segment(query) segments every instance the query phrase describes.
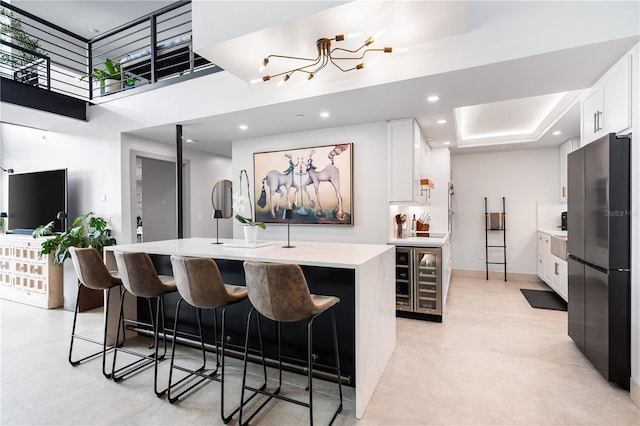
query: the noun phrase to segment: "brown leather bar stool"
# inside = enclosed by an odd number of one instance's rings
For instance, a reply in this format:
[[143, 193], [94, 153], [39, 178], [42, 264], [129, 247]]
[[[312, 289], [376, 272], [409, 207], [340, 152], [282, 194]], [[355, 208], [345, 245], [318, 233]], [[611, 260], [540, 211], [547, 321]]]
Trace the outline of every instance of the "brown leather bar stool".
[[[99, 252], [94, 248], [82, 248], [70, 247], [69, 250], [71, 257], [78, 279], [78, 288], [76, 304], [72, 329], [69, 353], [69, 361], [72, 366], [76, 366], [85, 361], [93, 358], [102, 355], [102, 372], [105, 377], [110, 378], [112, 373], [106, 373], [106, 353], [114, 348], [112, 347], [107, 348], [107, 331], [109, 312], [109, 304], [111, 289], [122, 284], [117, 272], [109, 271], [106, 267]], [[106, 291], [107, 298], [104, 316], [104, 327], [103, 340], [99, 341], [94, 339], [76, 334], [76, 326], [82, 287], [90, 289]], [[100, 345], [102, 346], [102, 350], [86, 356], [77, 360], [73, 360], [73, 352], [74, 342], [75, 338], [85, 341]]]
[[[287, 264], [265, 263], [245, 261], [244, 265], [246, 285], [249, 299], [253, 306], [248, 315], [246, 337], [239, 423], [245, 426], [273, 397], [309, 408], [310, 424], [313, 425], [313, 365], [312, 354], [313, 342], [312, 327], [314, 319], [327, 310], [331, 311], [336, 362], [336, 371], [340, 402], [329, 424], [333, 423], [337, 416], [342, 410], [343, 399], [342, 394], [338, 344], [334, 307], [341, 300], [336, 297], [315, 295], [311, 294], [302, 270], [298, 264]], [[249, 333], [251, 318], [255, 310], [261, 315], [277, 323], [278, 357], [279, 381], [277, 389], [272, 392], [254, 388], [246, 385], [247, 358], [248, 354]], [[294, 322], [303, 320], [307, 322], [307, 361], [309, 402], [307, 403], [280, 395], [282, 380], [281, 341], [281, 322]], [[246, 422], [243, 422], [243, 406], [249, 401], [244, 401], [244, 393], [245, 389], [270, 396], [253, 412]]]
[[[116, 262], [124, 288], [121, 291], [119, 319], [116, 341], [119, 341], [120, 325], [126, 323], [151, 328], [153, 332], [153, 341], [154, 353], [148, 355], [127, 349], [121, 346], [116, 346], [113, 359], [112, 378], [117, 382], [152, 363], [154, 364], [154, 391], [159, 398], [166, 393], [166, 389], [159, 391], [157, 386], [158, 378], [158, 362], [163, 359], [166, 354], [167, 338], [164, 323], [164, 295], [177, 291], [173, 276], [158, 275], [149, 255], [141, 252], [126, 252], [114, 251]], [[151, 321], [151, 325], [137, 320], [125, 319], [123, 313], [125, 294], [125, 290], [135, 296], [147, 299]], [[117, 354], [121, 351], [138, 356], [140, 359], [116, 369]], [[164, 351], [160, 356], [158, 353], [158, 339], [161, 327], [163, 332]], [[152, 299], [156, 300], [155, 322], [153, 318], [153, 310], [151, 304]]]
[[[248, 298], [246, 287], [225, 284], [215, 261], [207, 258], [192, 258], [173, 255], [171, 261], [175, 281], [181, 298], [177, 301], [171, 360], [171, 365], [167, 395], [171, 403], [203, 381], [209, 379], [221, 382], [221, 408], [220, 415], [224, 423], [228, 422], [240, 407], [236, 407], [229, 415], [225, 415], [224, 404], [225, 348], [226, 336], [225, 332], [226, 314], [227, 308]], [[192, 370], [174, 364], [176, 341], [180, 308], [183, 301], [195, 308], [203, 361], [202, 366], [196, 370]], [[206, 356], [202, 333], [201, 320], [201, 312], [203, 310], [214, 310], [214, 336], [216, 351], [216, 366], [214, 371], [208, 374], [204, 373], [206, 369]], [[172, 395], [173, 388], [193, 376], [197, 376], [201, 378], [177, 395]], [[219, 350], [217, 336], [217, 328], [215, 312], [217, 308], [222, 308], [221, 316], [222, 320], [221, 338], [221, 350]], [[172, 381], [173, 368], [190, 373], [173, 384]], [[220, 366], [221, 374], [217, 377], [217, 371]]]

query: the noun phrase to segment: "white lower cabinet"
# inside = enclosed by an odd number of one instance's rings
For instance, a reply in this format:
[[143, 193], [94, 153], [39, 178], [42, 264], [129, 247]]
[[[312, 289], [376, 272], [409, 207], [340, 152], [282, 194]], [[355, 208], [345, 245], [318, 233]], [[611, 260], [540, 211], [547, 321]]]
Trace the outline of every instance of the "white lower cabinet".
[[543, 281], [566, 301], [568, 300], [568, 271], [567, 262], [551, 253], [551, 235], [539, 231], [538, 236], [538, 252], [537, 275]]

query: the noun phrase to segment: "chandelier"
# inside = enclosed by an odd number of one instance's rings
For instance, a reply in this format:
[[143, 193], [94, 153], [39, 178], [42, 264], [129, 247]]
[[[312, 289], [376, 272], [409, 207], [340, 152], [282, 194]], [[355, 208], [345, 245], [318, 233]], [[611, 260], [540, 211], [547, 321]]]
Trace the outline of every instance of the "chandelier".
[[[363, 59], [368, 52], [377, 51], [385, 53], [392, 53], [392, 47], [376, 48], [366, 48], [375, 42], [373, 37], [368, 37], [365, 41], [362, 46], [355, 50], [351, 50], [338, 47], [332, 47], [332, 42], [339, 42], [344, 41], [345, 37], [343, 33], [332, 38], [321, 38], [316, 41], [316, 45], [318, 53], [316, 58], [309, 58], [279, 55], [268, 55], [263, 61], [261, 71], [269, 64], [271, 58], [283, 58], [303, 61], [307, 62], [299, 67], [272, 75], [263, 75], [262, 81], [268, 81], [276, 77], [284, 75], [283, 82], [288, 81], [294, 73], [299, 72], [308, 74], [307, 80], [310, 80], [329, 63], [335, 65], [340, 71], [345, 72], [363, 69], [365, 66], [364, 62], [360, 62], [353, 66], [346, 66], [354, 63], [343, 62], [343, 66], [339, 65], [341, 61], [358, 61]], [[336, 53], [341, 54], [347, 54], [352, 56], [336, 56]]]

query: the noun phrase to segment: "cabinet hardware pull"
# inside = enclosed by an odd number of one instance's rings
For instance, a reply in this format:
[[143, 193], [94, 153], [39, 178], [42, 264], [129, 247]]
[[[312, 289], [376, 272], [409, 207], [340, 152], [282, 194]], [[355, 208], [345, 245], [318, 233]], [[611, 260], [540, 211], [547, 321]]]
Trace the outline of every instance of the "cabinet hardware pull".
[[555, 275], [559, 275], [559, 264], [556, 262], [554, 262], [554, 269]]
[[596, 122], [597, 118], [597, 113], [594, 113], [593, 116], [593, 133], [597, 133], [597, 126]]
[[599, 131], [603, 130], [603, 129], [600, 122], [602, 120], [600, 120], [602, 116], [603, 113], [601, 111], [597, 111], [597, 131]]
[[562, 197], [565, 198], [566, 196], [566, 186], [562, 186]]

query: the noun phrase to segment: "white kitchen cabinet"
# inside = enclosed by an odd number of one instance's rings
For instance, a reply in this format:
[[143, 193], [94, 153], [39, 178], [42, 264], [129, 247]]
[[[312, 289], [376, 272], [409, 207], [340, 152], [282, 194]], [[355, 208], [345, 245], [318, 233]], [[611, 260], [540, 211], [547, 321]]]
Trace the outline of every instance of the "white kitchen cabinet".
[[582, 146], [609, 133], [618, 133], [623, 132], [631, 127], [632, 102], [631, 98], [632, 90], [632, 55], [630, 52], [614, 65], [591, 89], [582, 101], [581, 128], [581, 134]]
[[537, 243], [538, 251], [537, 274], [540, 279], [545, 280], [544, 275], [545, 256], [544, 255], [545, 251], [544, 242], [544, 233], [538, 233], [538, 241]]
[[551, 237], [547, 234], [538, 232], [538, 266], [537, 271], [538, 277], [548, 284], [550, 283], [552, 278], [553, 272], [553, 266], [551, 261], [550, 240]]
[[387, 122], [387, 163], [388, 201], [397, 202], [426, 203], [426, 198], [420, 194], [421, 168], [425, 144], [422, 140], [420, 129], [413, 118], [393, 120]]
[[538, 232], [538, 258], [537, 273], [538, 277], [548, 285], [566, 301], [568, 300], [568, 269], [567, 262], [556, 256], [551, 253], [551, 237], [548, 233]]
[[568, 168], [567, 166], [568, 154], [569, 154], [579, 148], [579, 138], [571, 138], [564, 142], [560, 147], [560, 200], [566, 203], [567, 199], [567, 172]]

